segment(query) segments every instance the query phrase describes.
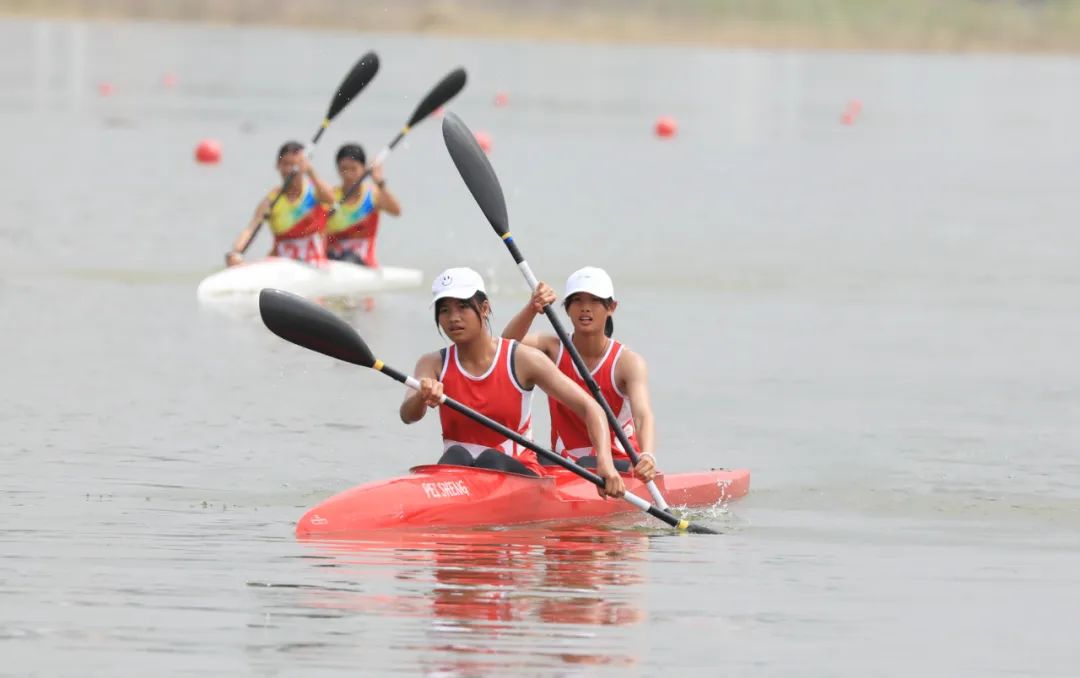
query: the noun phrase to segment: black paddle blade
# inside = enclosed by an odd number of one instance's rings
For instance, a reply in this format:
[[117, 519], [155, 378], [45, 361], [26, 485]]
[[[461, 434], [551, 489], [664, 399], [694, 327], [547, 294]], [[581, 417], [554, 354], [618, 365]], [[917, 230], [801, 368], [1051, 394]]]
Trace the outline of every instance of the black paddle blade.
[[342, 82], [330, 104], [326, 118], [331, 120], [350, 103], [352, 99], [364, 89], [375, 76], [379, 68], [379, 60], [375, 52], [368, 52], [360, 58]]
[[297, 295], [277, 289], [267, 288], [260, 291], [259, 302], [260, 313], [266, 327], [278, 336], [294, 344], [343, 361], [366, 367], [373, 367], [375, 359], [367, 345], [355, 330], [342, 319], [320, 306]]
[[687, 533], [698, 534], [706, 534], [717, 535], [722, 533], [711, 529], [697, 524], [691, 523], [687, 528]]
[[464, 68], [459, 67], [443, 78], [425, 97], [417, 107], [406, 126], [411, 127], [448, 102], [462, 90], [466, 83], [466, 73]]
[[489, 161], [472, 133], [464, 123], [456, 114], [447, 113], [442, 124], [444, 140], [447, 148], [461, 176], [489, 222], [500, 237], [504, 236], [509, 232], [507, 210], [501, 186]]

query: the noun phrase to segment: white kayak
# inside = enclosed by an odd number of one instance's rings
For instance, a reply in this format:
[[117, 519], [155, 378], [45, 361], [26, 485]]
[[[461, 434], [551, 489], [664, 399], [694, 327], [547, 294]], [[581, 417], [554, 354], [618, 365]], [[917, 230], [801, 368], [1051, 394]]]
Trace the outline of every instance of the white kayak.
[[207, 277], [197, 287], [197, 296], [200, 301], [226, 301], [254, 297], [264, 288], [270, 287], [285, 290], [306, 297], [343, 296], [416, 288], [422, 284], [422, 273], [419, 269], [388, 267], [371, 268], [340, 261], [330, 261], [318, 266], [286, 258], [269, 257], [262, 260], [247, 262], [222, 270]]

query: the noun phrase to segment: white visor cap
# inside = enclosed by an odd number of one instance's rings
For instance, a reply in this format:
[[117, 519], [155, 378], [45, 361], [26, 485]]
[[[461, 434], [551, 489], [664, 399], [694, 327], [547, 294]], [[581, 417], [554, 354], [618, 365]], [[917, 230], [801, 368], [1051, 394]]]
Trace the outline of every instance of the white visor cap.
[[585, 267], [571, 274], [567, 280], [564, 298], [568, 298], [575, 293], [584, 292], [602, 299], [614, 298], [613, 282], [607, 272], [597, 267]]
[[431, 285], [432, 299], [430, 306], [434, 305], [437, 301], [443, 298], [470, 299], [478, 292], [486, 292], [482, 277], [475, 270], [465, 267], [457, 267], [447, 269], [437, 276]]

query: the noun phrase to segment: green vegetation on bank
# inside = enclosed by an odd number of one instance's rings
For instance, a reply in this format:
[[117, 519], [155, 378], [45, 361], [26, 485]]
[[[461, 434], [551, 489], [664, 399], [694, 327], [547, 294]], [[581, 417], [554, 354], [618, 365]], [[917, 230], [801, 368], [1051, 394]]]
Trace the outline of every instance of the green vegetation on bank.
[[351, 0], [299, 0], [276, 2], [261, 0], [0, 0], [0, 14], [95, 19], [140, 19], [198, 21], [246, 25], [278, 25], [352, 30], [577, 40], [650, 42], [690, 42], [714, 45], [786, 48], [898, 49], [948, 51], [1025, 51], [1080, 52], [1080, 0], [384, 0], [380, 3]]

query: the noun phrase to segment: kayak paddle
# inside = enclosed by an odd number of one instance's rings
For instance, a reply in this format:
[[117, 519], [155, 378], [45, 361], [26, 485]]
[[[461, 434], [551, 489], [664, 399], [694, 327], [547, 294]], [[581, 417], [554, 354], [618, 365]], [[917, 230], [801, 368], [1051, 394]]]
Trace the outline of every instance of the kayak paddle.
[[[315, 146], [330, 123], [371, 81], [379, 70], [379, 60], [375, 52], [368, 52], [359, 59], [341, 83], [332, 99], [325, 117], [311, 141], [311, 147]], [[287, 190], [297, 174], [297, 170], [292, 170], [285, 179], [281, 188], [271, 203], [263, 219], [254, 229], [251, 236], [239, 252], [244, 253], [254, 240], [263, 222], [268, 219], [276, 203]]]
[[[538, 281], [522, 255], [509, 231], [507, 209], [500, 183], [489, 161], [472, 133], [458, 116], [450, 112], [445, 116], [442, 126], [445, 144], [461, 176], [490, 224], [502, 239], [532, 291], [536, 289]], [[551, 305], [546, 305], [544, 311], [560, 340], [567, 350], [578, 372], [582, 377], [596, 401], [600, 404], [606, 414], [609, 426], [635, 466], [638, 462], [638, 456], [591, 374]], [[657, 506], [667, 511], [668, 506], [656, 485], [651, 480], [647, 486]]]
[[[374, 369], [415, 390], [421, 389], [419, 381], [377, 360], [356, 330], [342, 319], [326, 309], [295, 294], [266, 287], [260, 292], [259, 301], [260, 314], [267, 328], [279, 337], [304, 348], [353, 364]], [[483, 425], [601, 488], [606, 484], [601, 477], [567, 459], [540, 446], [525, 437], [444, 394], [442, 404]], [[628, 491], [623, 498], [638, 509], [680, 530], [702, 534], [719, 534], [709, 528], [691, 523], [653, 505]]]
[[464, 68], [459, 67], [448, 74], [437, 84], [431, 90], [418, 105], [409, 120], [389, 144], [380, 151], [372, 162], [365, 170], [361, 177], [344, 191], [340, 200], [333, 205], [328, 214], [332, 216], [343, 204], [352, 198], [359, 189], [362, 183], [370, 174], [375, 165], [381, 165], [389, 154], [405, 137], [414, 126], [446, 103], [460, 92], [466, 84], [466, 73]]

